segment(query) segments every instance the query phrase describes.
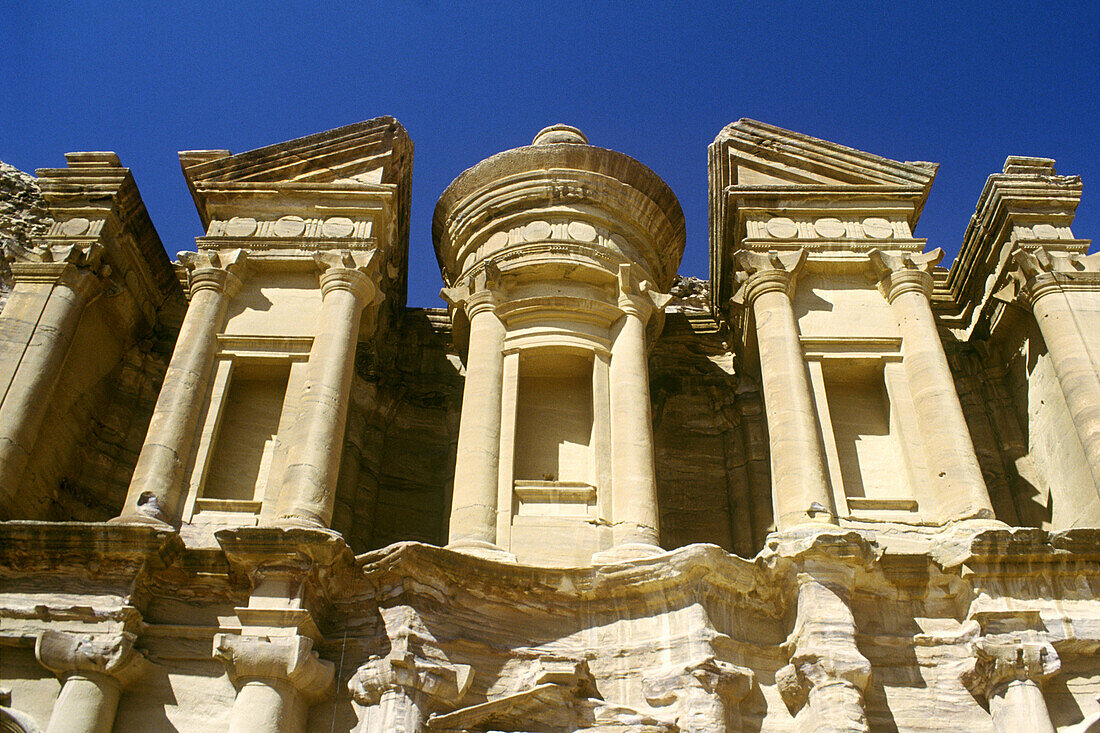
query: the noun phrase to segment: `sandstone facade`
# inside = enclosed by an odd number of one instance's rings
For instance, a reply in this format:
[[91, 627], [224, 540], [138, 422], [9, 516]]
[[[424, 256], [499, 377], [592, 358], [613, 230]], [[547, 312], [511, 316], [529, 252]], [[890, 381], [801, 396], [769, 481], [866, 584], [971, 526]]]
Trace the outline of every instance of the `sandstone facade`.
[[412, 143], [397, 120], [380, 118], [250, 152], [186, 151], [179, 158], [205, 230], [193, 251], [170, 263], [129, 172], [112, 152], [69, 153], [65, 169], [0, 170], [4, 297], [0, 330], [0, 731], [499, 731], [516, 733], [786, 731], [1100, 731], [1100, 261], [1070, 229], [1082, 186], [1047, 159], [1012, 156], [987, 182], [954, 264], [913, 234], [937, 165], [894, 161], [746, 119], [725, 127], [710, 148], [711, 281], [677, 276], [685, 241], [683, 214], [672, 190], [638, 160], [589, 144], [581, 130], [559, 124], [461, 174], [441, 195], [432, 223], [447, 309], [405, 307]]

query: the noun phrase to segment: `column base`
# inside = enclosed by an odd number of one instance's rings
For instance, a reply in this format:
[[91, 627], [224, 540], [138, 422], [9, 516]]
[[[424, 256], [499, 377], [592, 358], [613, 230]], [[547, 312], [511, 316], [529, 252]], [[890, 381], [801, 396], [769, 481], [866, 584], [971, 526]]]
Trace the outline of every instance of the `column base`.
[[286, 529], [305, 529], [323, 532], [336, 536], [343, 536], [338, 532], [330, 528], [320, 520], [298, 515], [284, 516], [276, 518], [269, 526]]
[[664, 549], [656, 545], [638, 542], [630, 542], [616, 545], [606, 550], [599, 551], [593, 554], [591, 559], [592, 565], [608, 565], [635, 561], [653, 557], [666, 553]]
[[108, 524], [149, 526], [158, 529], [168, 530], [173, 532], [177, 531], [177, 527], [168, 522], [153, 516], [141, 513], [133, 513], [119, 516], [107, 520]]
[[480, 540], [466, 539], [447, 544], [445, 549], [494, 561], [514, 564], [518, 562], [516, 556], [493, 543]]

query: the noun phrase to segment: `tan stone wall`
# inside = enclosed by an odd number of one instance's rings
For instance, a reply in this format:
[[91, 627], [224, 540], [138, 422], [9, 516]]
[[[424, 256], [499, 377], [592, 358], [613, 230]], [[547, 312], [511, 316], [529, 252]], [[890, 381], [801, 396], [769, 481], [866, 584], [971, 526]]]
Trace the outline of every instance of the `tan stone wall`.
[[[42, 390], [43, 420], [28, 463], [0, 510], [30, 521], [0, 521], [0, 726], [27, 716], [50, 733], [65, 731], [522, 731], [618, 733], [968, 730], [1082, 733], [1100, 714], [1100, 535], [1092, 509], [1100, 400], [1092, 354], [1100, 324], [1100, 276], [1068, 228], [1080, 187], [1042, 159], [1010, 158], [984, 194], [961, 258], [949, 273], [912, 233], [936, 166], [895, 162], [748, 120], [727, 127], [711, 149], [715, 229], [712, 289], [673, 275], [683, 240], [674, 196], [639, 162], [590, 146], [575, 127], [547, 127], [530, 146], [492, 158], [452, 183], [437, 214], [437, 248], [447, 276], [449, 310], [402, 307], [411, 143], [395, 120], [386, 117], [247, 153], [192, 151], [180, 154], [207, 232], [184, 257], [193, 298], [185, 316], [166, 263], [119, 304], [98, 292], [80, 312], [71, 348]], [[50, 205], [68, 213], [15, 255], [25, 284], [75, 275], [110, 278], [84, 233], [117, 246], [118, 227], [69, 219], [95, 185], [125, 191], [119, 217], [146, 249], [158, 243], [114, 154], [81, 152], [53, 172]], [[29, 332], [4, 311], [8, 353]], [[133, 250], [114, 249], [122, 270], [138, 277]], [[476, 183], [501, 206], [484, 208]], [[165, 295], [152, 310], [145, 286]]]

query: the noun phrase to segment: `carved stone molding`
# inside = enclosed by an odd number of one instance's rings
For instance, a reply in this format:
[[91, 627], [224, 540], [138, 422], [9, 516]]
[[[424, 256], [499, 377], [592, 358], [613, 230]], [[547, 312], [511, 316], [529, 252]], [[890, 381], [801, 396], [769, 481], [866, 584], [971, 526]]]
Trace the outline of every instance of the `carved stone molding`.
[[271, 680], [289, 683], [308, 703], [313, 704], [329, 695], [333, 689], [334, 669], [333, 663], [320, 659], [313, 647], [313, 641], [307, 637], [295, 635], [282, 637], [272, 636], [224, 634], [215, 635], [213, 643], [213, 656], [224, 663], [228, 674], [234, 685], [239, 687], [252, 680]]
[[502, 302], [504, 295], [504, 286], [500, 270], [493, 261], [489, 259], [482, 267], [453, 286], [441, 289], [440, 296], [448, 305], [453, 319], [455, 312], [460, 310], [464, 312], [467, 320], [472, 320], [474, 315], [481, 310], [495, 310]]
[[106, 279], [111, 273], [111, 267], [103, 262], [104, 247], [97, 243], [83, 245], [73, 244], [25, 250], [14, 246], [5, 246], [2, 256], [8, 265], [13, 279], [17, 283], [38, 283], [51, 285], [58, 284], [70, 288], [89, 302], [102, 291]]
[[243, 527], [220, 530], [214, 534], [234, 572], [249, 579], [251, 587], [250, 605], [234, 609], [243, 626], [294, 628], [300, 634], [315, 639], [321, 639], [314, 618], [331, 589], [328, 580], [351, 560], [351, 553], [342, 537], [331, 531], [296, 527]]
[[379, 269], [381, 258], [377, 249], [366, 251], [327, 251], [315, 253], [312, 257], [322, 271], [321, 280], [321, 288], [323, 296], [334, 289], [344, 289], [355, 294], [365, 307], [381, 302], [383, 296], [379, 286]]

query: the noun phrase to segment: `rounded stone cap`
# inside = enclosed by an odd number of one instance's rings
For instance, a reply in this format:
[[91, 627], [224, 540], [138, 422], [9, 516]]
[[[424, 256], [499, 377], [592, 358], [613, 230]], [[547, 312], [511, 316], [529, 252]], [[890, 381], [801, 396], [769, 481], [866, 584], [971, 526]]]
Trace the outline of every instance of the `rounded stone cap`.
[[607, 223], [612, 230], [633, 231], [635, 238], [630, 243], [659, 290], [670, 288], [685, 247], [685, 219], [679, 203], [669, 186], [648, 167], [625, 154], [588, 144], [582, 131], [560, 123], [538, 132], [533, 144], [495, 154], [460, 174], [442, 193], [433, 215], [432, 233], [436, 254], [449, 286], [463, 270], [470, 268], [471, 241], [512, 218], [545, 212], [581, 205], [582, 211], [574, 211], [572, 215]]
[[532, 141], [532, 145], [543, 145], [564, 143], [569, 144], [588, 144], [588, 138], [581, 130], [573, 126], [559, 123], [544, 128], [538, 132]]

